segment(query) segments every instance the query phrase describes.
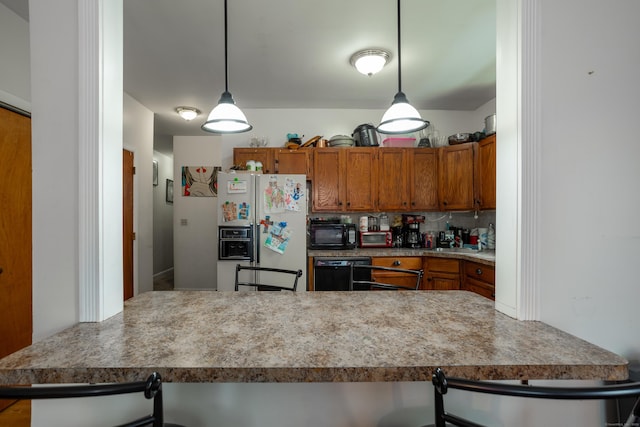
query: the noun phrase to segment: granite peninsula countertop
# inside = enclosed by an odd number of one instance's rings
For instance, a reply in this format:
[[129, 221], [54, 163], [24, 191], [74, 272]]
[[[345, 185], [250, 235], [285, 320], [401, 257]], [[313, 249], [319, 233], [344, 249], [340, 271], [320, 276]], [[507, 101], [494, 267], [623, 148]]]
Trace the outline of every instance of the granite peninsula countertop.
[[403, 248], [357, 248], [350, 250], [320, 250], [308, 249], [307, 253], [308, 257], [358, 257], [362, 256], [381, 257], [407, 257], [411, 256], [453, 258], [454, 259], [474, 261], [482, 264], [495, 266], [495, 250], [477, 251], [464, 248], [442, 249], [429, 249], [419, 248], [415, 249]]
[[434, 368], [442, 366], [449, 375], [479, 379], [571, 379], [622, 380], [628, 377], [628, 363], [622, 357], [540, 322], [518, 321], [495, 311], [491, 301], [466, 291], [366, 292], [259, 292], [161, 291], [141, 294], [127, 301], [123, 312], [99, 323], [80, 323], [0, 360], [0, 383], [65, 383], [131, 381], [143, 379], [155, 369], [169, 382], [338, 382], [429, 381]]

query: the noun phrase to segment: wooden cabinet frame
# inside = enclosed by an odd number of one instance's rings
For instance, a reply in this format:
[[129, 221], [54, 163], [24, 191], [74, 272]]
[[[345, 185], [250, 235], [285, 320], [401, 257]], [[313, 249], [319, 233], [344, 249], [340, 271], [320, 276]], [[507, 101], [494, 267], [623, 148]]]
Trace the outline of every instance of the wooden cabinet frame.
[[264, 173], [305, 174], [312, 183], [312, 212], [408, 212], [477, 210], [496, 209], [496, 138], [495, 134], [477, 143], [468, 143], [436, 148], [346, 147], [290, 150], [283, 148], [234, 148], [234, 164], [243, 165], [249, 160], [262, 161]]

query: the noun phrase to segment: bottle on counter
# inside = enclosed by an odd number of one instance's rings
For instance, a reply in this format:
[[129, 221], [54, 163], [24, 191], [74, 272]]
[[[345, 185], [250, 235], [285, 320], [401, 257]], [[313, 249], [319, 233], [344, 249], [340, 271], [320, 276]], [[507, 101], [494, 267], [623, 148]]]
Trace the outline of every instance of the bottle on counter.
[[487, 249], [491, 250], [495, 250], [495, 229], [494, 224], [490, 223], [489, 226], [487, 233]]
[[360, 232], [364, 232], [368, 231], [368, 216], [361, 216], [359, 220], [359, 230]]

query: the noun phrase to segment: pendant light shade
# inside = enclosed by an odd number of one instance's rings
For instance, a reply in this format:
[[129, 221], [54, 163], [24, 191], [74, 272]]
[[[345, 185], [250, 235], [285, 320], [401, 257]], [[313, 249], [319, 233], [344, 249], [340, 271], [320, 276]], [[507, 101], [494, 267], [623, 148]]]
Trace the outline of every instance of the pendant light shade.
[[410, 105], [405, 95], [402, 91], [401, 78], [401, 39], [400, 0], [397, 0], [397, 20], [398, 62], [398, 91], [395, 96], [391, 106], [385, 113], [380, 124], [377, 128], [377, 131], [383, 134], [402, 134], [414, 132], [424, 129], [429, 125], [429, 122], [422, 119], [419, 113], [414, 107]]
[[392, 105], [385, 113], [380, 124], [377, 129], [379, 133], [388, 134], [401, 134], [415, 132], [426, 128], [430, 123], [422, 119], [418, 111], [413, 106], [409, 104], [408, 100], [403, 92], [398, 92], [395, 96]]
[[219, 134], [240, 133], [248, 131], [252, 129], [245, 116], [236, 104], [231, 94], [228, 90], [228, 62], [227, 58], [228, 54], [227, 41], [227, 0], [224, 0], [224, 18], [225, 40], [225, 90], [222, 94], [218, 102], [217, 106], [213, 108], [206, 121], [201, 127], [205, 131]]
[[213, 108], [208, 117], [206, 122], [202, 126], [203, 130], [214, 133], [240, 133], [248, 131], [252, 129], [245, 116], [241, 110], [236, 105], [230, 92], [226, 91], [222, 95], [217, 105]]

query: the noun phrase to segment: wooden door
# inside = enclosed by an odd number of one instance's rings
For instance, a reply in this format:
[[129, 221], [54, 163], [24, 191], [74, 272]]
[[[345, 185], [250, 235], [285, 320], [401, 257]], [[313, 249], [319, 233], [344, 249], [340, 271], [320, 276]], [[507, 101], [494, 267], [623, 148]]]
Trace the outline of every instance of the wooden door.
[[286, 149], [278, 149], [275, 154], [275, 158], [276, 172], [279, 174], [302, 174], [306, 175], [308, 180], [312, 179], [311, 164], [311, 151], [307, 149], [290, 150]]
[[234, 148], [234, 165], [244, 168], [246, 166], [246, 162], [250, 160], [259, 161], [263, 164], [263, 173], [276, 173], [274, 162], [274, 148]]
[[411, 211], [439, 211], [437, 151], [435, 148], [417, 148], [411, 150], [409, 158], [410, 187]]
[[[0, 108], [0, 358], [27, 346], [32, 343], [32, 194], [31, 149], [31, 119], [3, 108]], [[0, 410], [11, 402], [0, 401]]]
[[425, 284], [425, 288], [429, 290], [459, 290], [461, 281], [460, 276], [460, 261], [454, 259], [429, 257], [426, 263], [427, 268], [424, 282]]
[[[412, 270], [421, 270], [423, 262], [421, 257], [372, 257], [372, 265], [377, 266]], [[396, 272], [376, 271], [372, 275], [373, 281], [411, 288], [414, 288], [416, 284], [416, 275]], [[422, 287], [422, 282], [419, 286]]]
[[428, 290], [460, 290], [460, 279], [458, 275], [448, 274], [450, 273], [428, 272], [426, 278], [427, 286], [426, 284]]
[[408, 163], [407, 159], [409, 152], [406, 148], [380, 148], [378, 154], [378, 195], [377, 206], [380, 211], [390, 211], [395, 212], [408, 210], [410, 206], [409, 196], [408, 169]]
[[344, 148], [325, 148], [316, 150], [313, 157], [313, 175], [312, 185], [313, 211], [323, 211], [334, 212], [343, 211], [344, 188], [343, 165], [343, 152]]
[[134, 254], [134, 244], [135, 236], [133, 228], [133, 213], [134, 193], [133, 189], [134, 163], [134, 156], [133, 152], [127, 150], [123, 150], [123, 295], [125, 301], [133, 296], [134, 292], [134, 288], [133, 284], [134, 280], [133, 266]]
[[496, 137], [495, 134], [482, 140], [478, 143], [477, 164], [478, 198], [477, 203], [479, 209], [496, 209]]
[[471, 210], [475, 208], [474, 175], [475, 143], [462, 144], [439, 148], [439, 163], [438, 167], [439, 177], [439, 185], [440, 207], [442, 211], [459, 210]]
[[359, 148], [342, 148], [345, 152], [345, 188], [346, 210], [351, 211], [372, 211], [376, 210], [377, 200], [377, 173], [376, 152], [377, 148], [357, 147]]

